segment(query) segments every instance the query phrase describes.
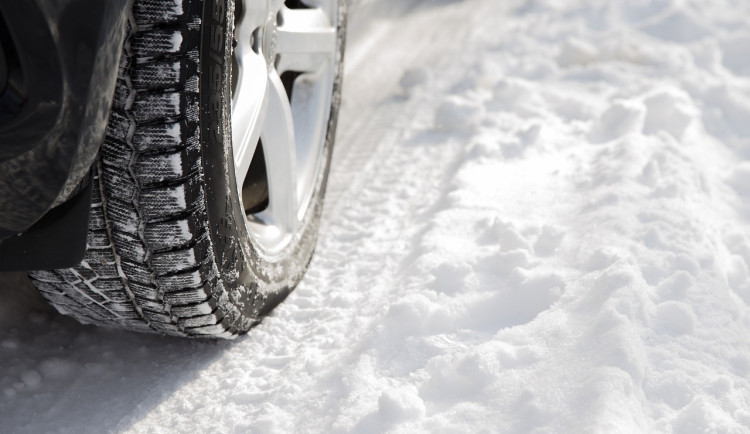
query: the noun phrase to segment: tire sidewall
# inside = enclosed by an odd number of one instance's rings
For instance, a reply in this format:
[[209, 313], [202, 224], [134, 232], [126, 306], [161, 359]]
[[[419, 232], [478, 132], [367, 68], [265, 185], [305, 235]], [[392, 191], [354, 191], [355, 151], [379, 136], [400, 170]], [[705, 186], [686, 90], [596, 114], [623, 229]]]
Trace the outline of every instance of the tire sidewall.
[[234, 14], [234, 0], [205, 0], [203, 11], [200, 56], [200, 126], [203, 158], [202, 162], [205, 184], [204, 197], [207, 214], [208, 230], [216, 266], [216, 290], [225, 293], [216, 295], [233, 307], [231, 311], [244, 317], [257, 318], [265, 314], [286, 297], [301, 279], [314, 251], [330, 165], [340, 101], [346, 4], [340, 0], [339, 13], [339, 44], [336, 75], [334, 81], [331, 107], [321, 163], [323, 167], [319, 170], [310, 204], [299, 228], [285, 248], [272, 258], [267, 257], [253, 241], [247, 230], [244, 212], [237, 189], [231, 140], [231, 56]]

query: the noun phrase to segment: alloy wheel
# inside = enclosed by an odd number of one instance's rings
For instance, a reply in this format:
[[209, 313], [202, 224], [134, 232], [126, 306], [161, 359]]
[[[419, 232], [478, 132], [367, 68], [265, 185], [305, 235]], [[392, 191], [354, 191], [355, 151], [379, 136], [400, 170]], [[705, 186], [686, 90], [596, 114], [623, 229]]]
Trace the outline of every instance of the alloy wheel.
[[324, 160], [324, 150], [336, 69], [338, 0], [243, 0], [236, 3], [234, 49], [232, 59], [232, 138], [235, 173], [250, 236], [265, 256], [272, 257], [286, 246], [302, 221], [309, 206]]

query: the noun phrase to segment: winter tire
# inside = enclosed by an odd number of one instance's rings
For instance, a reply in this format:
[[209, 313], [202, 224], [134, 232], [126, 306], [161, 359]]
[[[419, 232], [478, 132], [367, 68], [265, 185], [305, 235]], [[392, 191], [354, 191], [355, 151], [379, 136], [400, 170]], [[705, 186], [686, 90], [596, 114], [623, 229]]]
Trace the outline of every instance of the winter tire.
[[75, 268], [32, 272], [31, 277], [38, 289], [58, 310], [85, 323], [182, 336], [232, 337], [245, 332], [282, 301], [302, 278], [313, 252], [327, 179], [339, 105], [346, 6], [342, 0], [135, 0], [127, 26], [115, 95], [105, 139], [93, 170], [93, 195], [86, 256]]

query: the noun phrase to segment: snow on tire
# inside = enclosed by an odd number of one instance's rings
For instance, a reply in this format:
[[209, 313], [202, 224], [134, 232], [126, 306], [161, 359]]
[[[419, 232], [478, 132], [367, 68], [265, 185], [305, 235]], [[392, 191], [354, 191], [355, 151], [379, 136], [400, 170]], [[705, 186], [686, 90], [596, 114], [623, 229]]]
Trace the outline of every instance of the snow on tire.
[[[261, 2], [222, 0], [135, 0], [128, 22], [113, 103], [105, 139], [93, 171], [93, 191], [86, 257], [74, 268], [32, 272], [31, 278], [42, 295], [60, 311], [84, 323], [181, 336], [232, 337], [247, 331], [289, 294], [302, 277], [313, 252], [332, 151], [340, 94], [346, 5], [338, 0], [316, 1]], [[268, 85], [254, 118], [233, 110], [240, 100], [236, 94], [237, 57], [233, 49], [245, 51], [245, 60], [265, 58], [269, 76], [284, 87]], [[291, 163], [279, 160], [279, 153], [271, 148], [273, 135], [294, 138], [293, 123], [281, 124], [264, 119], [264, 109], [275, 104], [295, 121], [308, 116], [321, 123], [319, 137], [295, 136], [315, 145], [303, 149], [314, 157], [290, 156]], [[284, 24], [277, 21], [287, 13], [294, 24], [299, 16], [315, 16], [316, 32], [334, 35], [312, 53], [302, 53], [309, 61], [300, 63], [297, 48], [289, 50]], [[307, 77], [326, 77], [317, 89], [323, 89], [325, 108], [295, 105], [291, 95], [310, 86]], [[293, 164], [303, 160], [306, 181], [275, 185], [279, 164]], [[267, 198], [260, 204], [242, 204], [243, 179], [262, 179]], [[294, 202], [289, 225], [277, 223], [283, 192], [294, 185], [292, 194], [306, 197]], [[258, 132], [247, 136], [258, 143], [233, 143], [233, 130], [239, 127]], [[248, 41], [233, 39], [235, 22], [253, 30]], [[269, 245], [265, 233], [284, 233], [284, 237]], [[236, 155], [239, 146], [256, 151], [239, 159]], [[251, 70], [244, 71], [245, 85], [256, 79]], [[328, 75], [305, 69], [324, 65]], [[286, 75], [275, 69], [286, 61]], [[262, 15], [264, 22], [246, 22]], [[296, 150], [294, 141], [282, 145]]]

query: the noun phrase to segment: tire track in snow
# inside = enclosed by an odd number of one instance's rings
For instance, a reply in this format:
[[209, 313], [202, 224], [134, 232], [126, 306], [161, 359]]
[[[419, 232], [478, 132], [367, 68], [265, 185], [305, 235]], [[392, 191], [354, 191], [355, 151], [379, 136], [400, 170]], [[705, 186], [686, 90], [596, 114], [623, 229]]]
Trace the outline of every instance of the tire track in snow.
[[[461, 81], [465, 71], [449, 67], [454, 61], [466, 61], [468, 66], [476, 54], [463, 55], [460, 48], [469, 41], [467, 21], [482, 19], [473, 8], [481, 2], [467, 2], [450, 8], [432, 7], [417, 9], [409, 17], [409, 27], [391, 23], [381, 43], [393, 49], [373, 54], [368, 63], [350, 71], [345, 88], [343, 113], [354, 113], [354, 119], [343, 117], [338, 143], [343, 143], [343, 151], [337, 148], [318, 248], [306, 278], [280, 308], [249, 336], [236, 343], [234, 350], [206, 372], [207, 377], [223, 372], [255, 372], [252, 376], [239, 376], [233, 380], [233, 392], [224, 398], [224, 405], [244, 407], [243, 419], [256, 421], [254, 426], [260, 429], [292, 430], [315, 414], [327, 414], [326, 409], [349, 405], [351, 389], [343, 375], [350, 375], [352, 366], [357, 367], [362, 348], [373, 336], [374, 330], [393, 302], [401, 297], [400, 273], [412, 250], [411, 244], [428, 223], [430, 214], [446, 192], [446, 181], [463, 158], [470, 135], [453, 135], [435, 130], [435, 96], [444, 94]], [[193, 415], [180, 412], [172, 402], [158, 408], [136, 426], [144, 426], [169, 414], [178, 426], [187, 427]], [[412, 89], [399, 89], [399, 81], [406, 70], [411, 68], [426, 70], [425, 82], [414, 83]], [[335, 426], [344, 429], [352, 423], [329, 414], [315, 421], [316, 426]], [[206, 383], [185, 386], [186, 392], [214, 387]], [[433, 22], [451, 23], [447, 26], [435, 27]], [[404, 40], [415, 41], [412, 45], [399, 44]], [[249, 361], [243, 354], [257, 354]], [[296, 397], [309, 396], [302, 402]]]
[[[333, 187], [317, 254], [305, 281], [278, 311], [251, 334], [211, 358], [212, 349], [171, 344], [160, 359], [160, 343], [68, 326], [39, 336], [45, 343], [70, 342], [73, 350], [21, 351], [9, 356], [3, 386], [12, 389], [21, 376], [28, 384], [5, 408], [38, 410], [55, 379], [47, 379], [49, 354], [94, 359], [94, 373], [72, 368], [82, 378], [76, 386], [61, 385], [63, 395], [85, 401], [81, 406], [58, 401], [54, 409], [35, 418], [38, 427], [55, 427], [51, 419], [109, 405], [113, 415], [100, 418], [136, 432], [160, 430], [261, 432], [326, 431], [462, 431], [675, 432], [708, 431], [745, 432], [750, 424], [748, 265], [750, 258], [746, 136], [749, 101], [746, 60], [723, 56], [740, 46], [748, 34], [733, 3], [685, 1], [630, 2], [529, 2], [507, 14], [495, 1], [464, 1], [414, 13], [407, 22], [394, 18], [396, 30], [384, 31], [383, 47], [404, 54], [419, 48], [416, 76], [428, 77], [395, 97], [401, 69], [352, 68], [366, 84], [345, 95], [351, 103], [341, 128], [348, 143], [337, 150]], [[133, 389], [114, 397], [99, 395], [86, 381], [122, 392], [119, 370], [134, 377]], [[683, 44], [681, 29], [696, 27], [709, 38]], [[456, 45], [455, 21], [466, 27], [472, 45]], [[434, 41], [443, 51], [425, 55], [422, 38]], [[460, 120], [462, 113], [481, 113], [482, 125]], [[146, 401], [142, 410], [127, 410], [128, 403]], [[446, 132], [434, 127], [436, 119], [451, 124]], [[373, 53], [386, 66], [389, 53]], [[139, 354], [150, 355], [154, 363], [139, 362]], [[142, 353], [135, 342], [148, 342]]]

